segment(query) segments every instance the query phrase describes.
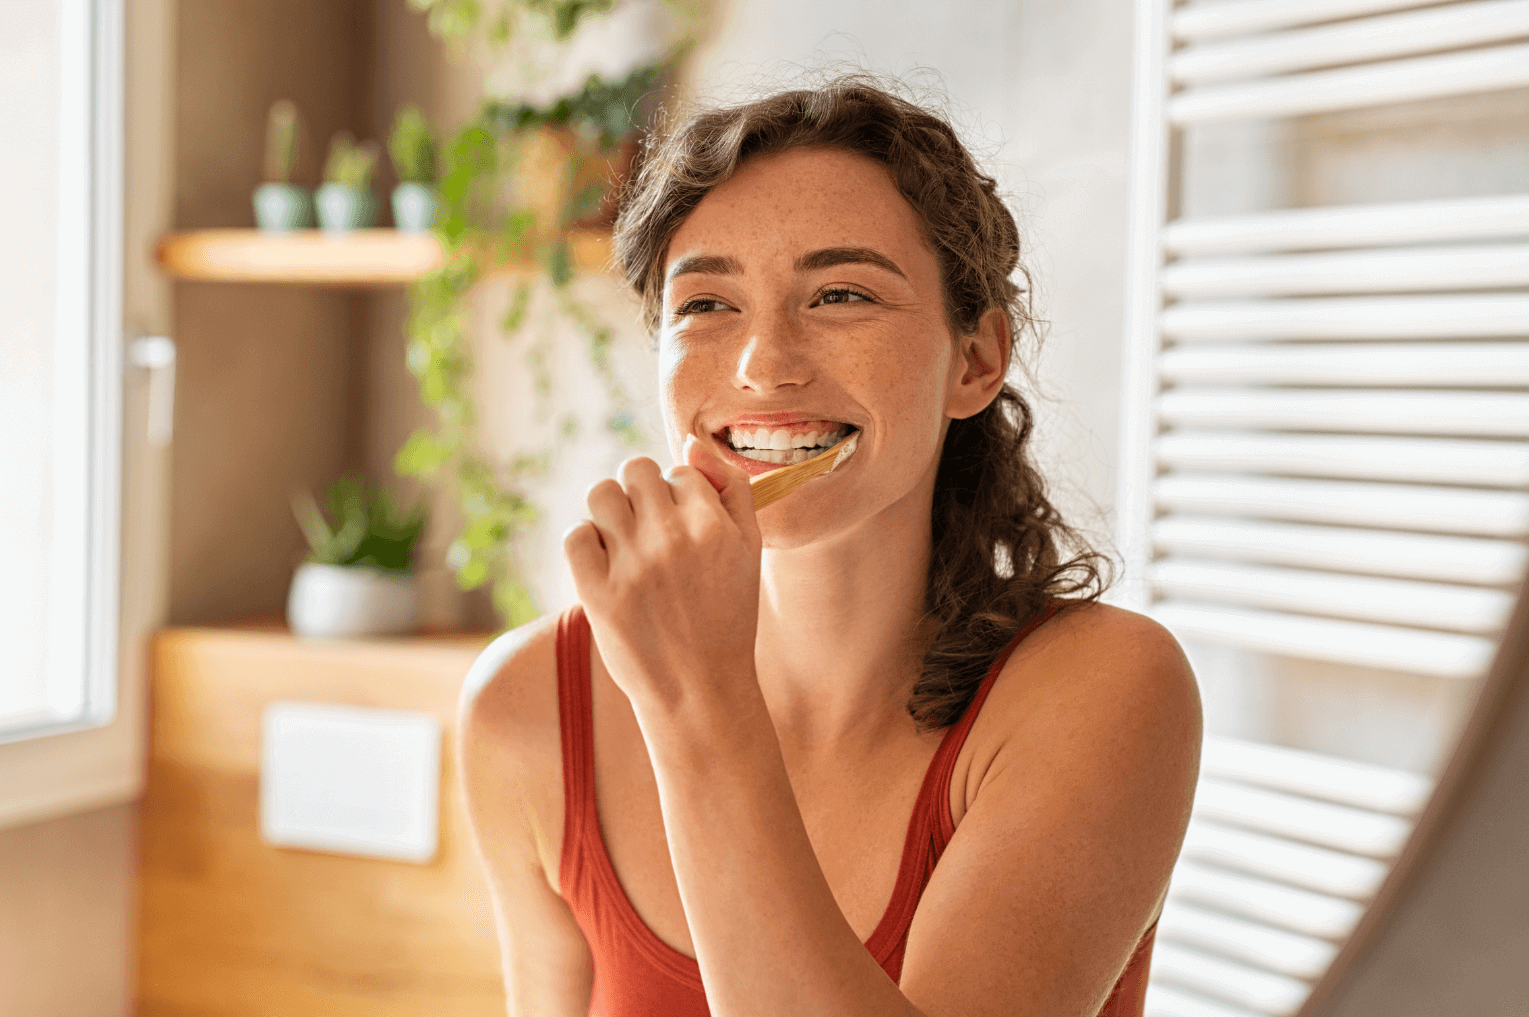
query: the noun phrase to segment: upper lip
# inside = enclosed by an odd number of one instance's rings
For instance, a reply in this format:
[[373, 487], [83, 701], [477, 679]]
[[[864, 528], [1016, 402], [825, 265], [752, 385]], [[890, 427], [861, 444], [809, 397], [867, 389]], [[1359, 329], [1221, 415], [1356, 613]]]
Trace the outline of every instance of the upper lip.
[[788, 428], [796, 425], [815, 423], [826, 421], [851, 427], [858, 426], [828, 414], [782, 411], [784, 412], [758, 413], [737, 416], [721, 423], [713, 433], [724, 434], [733, 428]]

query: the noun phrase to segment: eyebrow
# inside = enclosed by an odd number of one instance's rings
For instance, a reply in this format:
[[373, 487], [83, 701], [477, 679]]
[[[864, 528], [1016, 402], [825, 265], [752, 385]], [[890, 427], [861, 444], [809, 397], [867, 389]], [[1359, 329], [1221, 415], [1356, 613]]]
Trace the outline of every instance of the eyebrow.
[[799, 271], [808, 271], [828, 268], [844, 264], [869, 264], [891, 272], [901, 277], [907, 278], [901, 269], [890, 259], [873, 249], [856, 247], [836, 247], [818, 250], [803, 256], [796, 261], [795, 268]]
[[[906, 278], [901, 269], [890, 259], [873, 249], [857, 247], [836, 247], [817, 250], [797, 259], [793, 266], [798, 272], [819, 270], [845, 264], [870, 264]], [[743, 267], [739, 261], [729, 256], [696, 255], [682, 258], [675, 262], [667, 274], [668, 281], [685, 274], [732, 275], [743, 274]]]
[[693, 273], [715, 275], [743, 274], [742, 265], [734, 258], [727, 256], [711, 256], [704, 255], [684, 257], [674, 263], [666, 276], [669, 281], [681, 275]]

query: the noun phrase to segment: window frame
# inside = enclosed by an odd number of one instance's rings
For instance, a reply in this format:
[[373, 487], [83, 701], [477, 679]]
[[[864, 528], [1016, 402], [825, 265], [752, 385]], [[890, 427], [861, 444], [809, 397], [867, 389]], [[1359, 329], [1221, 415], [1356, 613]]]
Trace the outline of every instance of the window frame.
[[60, 127], [59, 284], [56, 299], [53, 433], [68, 453], [56, 456], [53, 471], [54, 512], [53, 557], [66, 581], [56, 597], [60, 605], [72, 602], [77, 609], [51, 611], [49, 674], [46, 681], [47, 710], [38, 718], [0, 726], [0, 745], [101, 727], [111, 723], [118, 713], [118, 639], [120, 596], [122, 446], [123, 106], [122, 0], [59, 0]]

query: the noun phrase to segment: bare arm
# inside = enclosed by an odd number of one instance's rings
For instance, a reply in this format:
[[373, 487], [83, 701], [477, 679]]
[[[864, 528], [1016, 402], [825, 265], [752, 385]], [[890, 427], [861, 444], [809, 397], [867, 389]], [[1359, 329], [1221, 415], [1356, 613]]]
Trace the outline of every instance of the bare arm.
[[1075, 631], [1049, 633], [1049, 651], [1010, 663], [1038, 678], [1026, 695], [999, 706], [1010, 729], [999, 752], [985, 764], [979, 787], [921, 902], [913, 922], [900, 986], [889, 979], [862, 946], [839, 911], [812, 852], [767, 719], [733, 701], [727, 710], [647, 711], [643, 728], [655, 763], [672, 857], [713, 1014], [723, 1017], [781, 1017], [804, 1013], [962, 1017], [1004, 1014], [1086, 1017], [1096, 1014], [1158, 908], [1187, 820], [1198, 756], [1199, 708], [1193, 681], [1170, 637], [1144, 619], [1113, 611], [1101, 633], [1077, 632], [1090, 626], [1065, 616], [1052, 624]]
[[590, 951], [571, 913], [547, 876], [557, 868], [553, 846], [562, 839], [539, 827], [536, 816], [561, 818], [560, 758], [552, 629], [546, 619], [504, 635], [477, 661], [464, 689], [460, 729], [460, 767], [474, 838], [486, 872], [499, 938], [509, 1017], [588, 1017], [593, 969]]

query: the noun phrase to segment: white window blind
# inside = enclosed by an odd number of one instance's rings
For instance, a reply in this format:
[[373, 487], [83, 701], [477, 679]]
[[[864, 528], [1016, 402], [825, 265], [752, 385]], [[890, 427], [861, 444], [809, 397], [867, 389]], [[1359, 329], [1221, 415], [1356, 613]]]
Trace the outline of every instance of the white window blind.
[[1525, 567], [1529, 517], [1529, 193], [1369, 205], [1286, 209], [1220, 219], [1178, 219], [1178, 132], [1214, 120], [1278, 118], [1529, 86], [1529, 0], [1205, 0], [1175, 7], [1169, 0], [1139, 0], [1131, 286], [1119, 544], [1127, 561], [1128, 596], [1183, 637], [1273, 653], [1458, 678], [1477, 678], [1487, 665]]
[[[1272, 210], [1226, 218], [1185, 218], [1179, 212], [1184, 184], [1184, 131], [1214, 121], [1266, 121], [1389, 105], [1400, 122], [1410, 102], [1529, 86], [1529, 0], [1138, 0], [1130, 282], [1118, 542], [1126, 561], [1125, 597], [1190, 642], [1452, 679], [1475, 679], [1486, 670], [1529, 556], [1529, 193]], [[1389, 871], [1432, 787], [1422, 775], [1237, 739], [1207, 737], [1193, 817], [1162, 916], [1147, 1002], [1148, 1017], [1296, 1015]]]

